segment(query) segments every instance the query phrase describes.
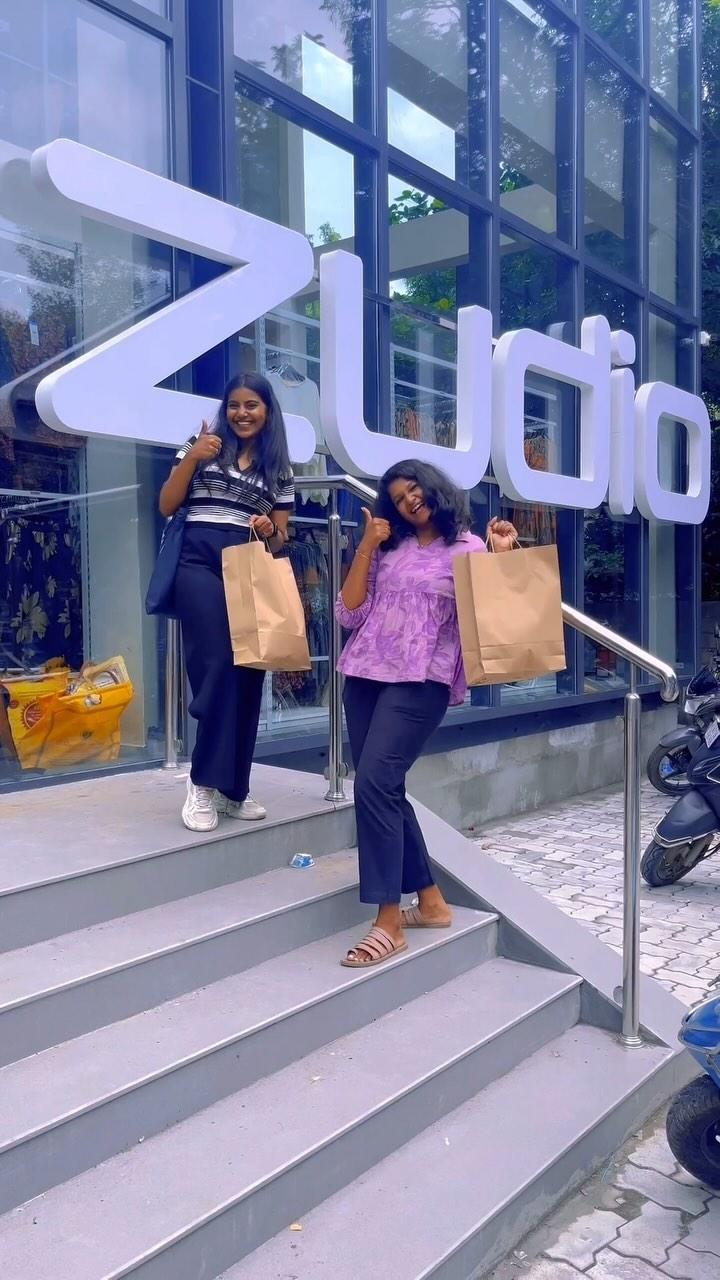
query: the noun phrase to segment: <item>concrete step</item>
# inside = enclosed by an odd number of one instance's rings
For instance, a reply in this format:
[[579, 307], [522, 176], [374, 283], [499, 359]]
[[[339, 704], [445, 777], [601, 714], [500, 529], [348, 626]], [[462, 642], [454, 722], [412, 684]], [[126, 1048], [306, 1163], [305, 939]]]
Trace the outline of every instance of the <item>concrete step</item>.
[[347, 850], [321, 858], [314, 867], [300, 870], [288, 867], [60, 936], [4, 955], [0, 970], [0, 1066], [145, 1010], [181, 994], [242, 971], [292, 949], [365, 920], [369, 910], [357, 901], [357, 854]]
[[[12, 950], [117, 917], [224, 885], [286, 865], [293, 853], [304, 849], [316, 857], [354, 844], [354, 814], [350, 803], [335, 807], [324, 802], [325, 783], [318, 777], [257, 766], [256, 796], [268, 807], [268, 820], [257, 824], [223, 818], [214, 833], [191, 833], [182, 826], [180, 812], [185, 794], [187, 771], [158, 771], [96, 779], [33, 792], [0, 797], [0, 825], [4, 834], [0, 851], [0, 952]], [[28, 820], [28, 805], [32, 804], [32, 824]]]
[[[479, 1280], [560, 1200], [615, 1151], [629, 1131], [653, 1110], [664, 1093], [654, 1073], [670, 1055], [668, 1048], [623, 1049], [612, 1034], [580, 1024], [521, 1061], [508, 1073], [307, 1214], [308, 1198], [301, 1183], [283, 1229], [273, 1240], [224, 1273], [220, 1280], [317, 1280], [318, 1276], [348, 1280], [385, 1274], [390, 1258], [394, 1280]], [[289, 1224], [301, 1217], [302, 1233], [289, 1232]]]
[[[129, 1274], [148, 1280], [193, 1280], [217, 1275], [292, 1221], [507, 1072], [513, 1065], [573, 1026], [579, 1014], [580, 984], [578, 978], [495, 958], [261, 1080], [176, 1126], [29, 1202], [0, 1219], [3, 1280], [116, 1280]], [[485, 1154], [493, 1149], [478, 1135]], [[508, 1118], [495, 1115], [495, 1129]], [[393, 1204], [396, 1233], [398, 1203]]]
[[0, 1069], [0, 1212], [31, 1198], [172, 1125], [327, 1043], [360, 1027], [490, 958], [495, 953], [496, 917], [459, 908], [449, 931], [416, 930], [409, 938], [410, 949], [395, 964], [357, 972], [340, 966], [339, 959], [358, 938], [358, 928], [332, 935], [158, 1007], [80, 1037]]

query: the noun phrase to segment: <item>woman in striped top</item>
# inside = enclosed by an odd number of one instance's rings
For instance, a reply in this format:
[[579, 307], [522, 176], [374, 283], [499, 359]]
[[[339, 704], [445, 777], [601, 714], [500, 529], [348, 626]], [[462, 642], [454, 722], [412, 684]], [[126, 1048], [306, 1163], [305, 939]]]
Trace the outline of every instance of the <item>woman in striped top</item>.
[[177, 453], [173, 468], [160, 493], [160, 512], [166, 517], [187, 505], [183, 545], [175, 583], [175, 599], [182, 630], [185, 657], [192, 696], [189, 712], [198, 722], [187, 794], [181, 817], [189, 830], [206, 831], [216, 828], [219, 815], [257, 821], [267, 813], [249, 794], [249, 780], [259, 721], [264, 672], [234, 665], [222, 576], [222, 549], [248, 541], [254, 533], [266, 540], [269, 551], [279, 552], [285, 544], [289, 516], [294, 504], [294, 488], [282, 412], [270, 384], [260, 374], [246, 373], [229, 381], [214, 424], [203, 423], [199, 435], [188, 440]]

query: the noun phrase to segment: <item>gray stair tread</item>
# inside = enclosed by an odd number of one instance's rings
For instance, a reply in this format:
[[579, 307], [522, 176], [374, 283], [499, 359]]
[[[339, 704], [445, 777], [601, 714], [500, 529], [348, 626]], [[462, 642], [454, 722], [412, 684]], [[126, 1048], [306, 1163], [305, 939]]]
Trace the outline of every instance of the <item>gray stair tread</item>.
[[611, 1034], [586, 1025], [578, 1025], [539, 1050], [507, 1074], [300, 1219], [303, 1232], [284, 1231], [222, 1275], [221, 1280], [318, 1280], [349, 1280], [383, 1274], [388, 1262], [388, 1240], [398, 1240], [397, 1206], [402, 1205], [403, 1221], [402, 1244], [391, 1251], [393, 1280], [417, 1280], [505, 1206], [524, 1187], [571, 1148], [576, 1140], [666, 1060], [672, 1051], [655, 1045], [625, 1051]]
[[171, 951], [199, 940], [352, 887], [357, 881], [357, 860], [355, 852], [346, 850], [319, 858], [313, 867], [303, 869], [283, 868], [66, 934], [4, 954], [0, 968], [0, 1013], [6, 1007], [82, 982], [92, 976], [141, 962], [150, 955]]
[[[195, 833], [185, 829], [179, 817], [186, 790], [187, 767], [174, 771], [157, 770], [97, 778], [33, 791], [31, 801], [25, 791], [0, 797], [0, 820], [3, 836], [0, 852], [0, 895], [127, 863], [182, 848], [212, 844], [313, 815], [331, 812], [333, 807], [323, 799], [326, 785], [321, 777], [260, 765], [253, 768], [253, 793], [268, 809], [268, 819], [262, 824], [222, 819], [214, 833]], [[32, 805], [32, 826], [28, 828], [28, 807]]]
[[[382, 966], [360, 972], [340, 966], [339, 959], [360, 936], [358, 927], [305, 945], [241, 973], [169, 1001], [157, 1007], [86, 1034], [0, 1069], [0, 1152], [31, 1135], [48, 1130], [65, 1119], [88, 1110], [141, 1084], [236, 1040], [313, 1003], [320, 1002], [359, 983], [373, 981], [387, 970]], [[450, 930], [409, 930], [409, 950], [397, 962], [403, 964], [415, 957], [492, 923], [495, 915], [457, 908]]]
[[[3, 1280], [58, 1280], [59, 1275], [79, 1280], [109, 1280], [195, 1225], [211, 1219], [305, 1155], [350, 1130], [428, 1077], [527, 1016], [578, 987], [579, 978], [496, 958], [317, 1051], [151, 1139], [29, 1202], [0, 1220], [0, 1252]], [[100, 1214], [90, 1208], [102, 1204]]]

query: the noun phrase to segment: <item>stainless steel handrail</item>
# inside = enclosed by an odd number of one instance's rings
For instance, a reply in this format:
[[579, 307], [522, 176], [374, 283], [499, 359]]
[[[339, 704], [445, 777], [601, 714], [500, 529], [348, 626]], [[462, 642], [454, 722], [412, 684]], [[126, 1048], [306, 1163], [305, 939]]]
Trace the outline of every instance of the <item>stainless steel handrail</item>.
[[661, 682], [660, 696], [667, 702], [675, 701], [679, 694], [678, 680], [675, 672], [671, 666], [610, 629], [570, 606], [563, 603], [562, 608], [564, 622], [585, 636], [609, 649], [635, 667], [644, 670]]
[[[676, 700], [680, 691], [677, 676], [671, 666], [610, 629], [563, 602], [562, 611], [564, 622], [582, 635], [612, 651], [630, 664], [630, 686], [624, 700], [624, 895], [622, 1013], [622, 1041], [627, 1047], [641, 1045], [639, 1012], [640, 862], [640, 732], [641, 701], [637, 691], [637, 669], [643, 670], [659, 681], [661, 697], [668, 702]], [[331, 506], [328, 521], [329, 549], [329, 587], [331, 607], [341, 587], [343, 539], [341, 518], [338, 512], [337, 492], [343, 490], [368, 503], [374, 502], [378, 494], [372, 487], [349, 475], [336, 475], [295, 477], [295, 486], [298, 491], [329, 489]], [[329, 665], [329, 744], [326, 800], [337, 803], [345, 800], [344, 781], [348, 771], [343, 759], [342, 679], [337, 667], [341, 644], [341, 627], [334, 617], [330, 629]], [[177, 732], [180, 681], [178, 623], [169, 619], [167, 637], [166, 719], [166, 750], [165, 767], [172, 768], [177, 764]]]

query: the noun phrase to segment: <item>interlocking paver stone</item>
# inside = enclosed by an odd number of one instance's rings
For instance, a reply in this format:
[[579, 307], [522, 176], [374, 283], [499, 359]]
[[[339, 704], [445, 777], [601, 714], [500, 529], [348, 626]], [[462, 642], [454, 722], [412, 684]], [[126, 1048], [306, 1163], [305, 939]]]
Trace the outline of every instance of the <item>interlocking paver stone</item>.
[[668, 1145], [664, 1127], [655, 1130], [649, 1137], [639, 1137], [635, 1146], [630, 1152], [628, 1158], [633, 1165], [653, 1170], [668, 1177], [675, 1176], [679, 1168]]
[[611, 1249], [605, 1249], [598, 1257], [594, 1266], [584, 1274], [591, 1280], [658, 1280], [659, 1273], [654, 1265], [640, 1259], [623, 1257]]
[[582, 1270], [590, 1266], [599, 1250], [616, 1238], [619, 1230], [625, 1224], [625, 1220], [616, 1213], [597, 1209], [575, 1221], [572, 1227], [562, 1232], [554, 1244], [546, 1248], [545, 1252], [549, 1258], [568, 1262]]
[[641, 1207], [640, 1215], [621, 1229], [618, 1237], [613, 1243], [613, 1249], [624, 1256], [640, 1258], [659, 1265], [665, 1261], [669, 1249], [679, 1239], [682, 1229], [682, 1216], [679, 1211], [664, 1209], [650, 1201]]
[[[720, 1254], [720, 1198], [711, 1196], [711, 1193], [703, 1188], [698, 1188], [698, 1193], [704, 1195], [708, 1205], [707, 1212], [700, 1218], [689, 1224], [687, 1235], [685, 1242], [688, 1248], [701, 1252], [714, 1252]], [[720, 1276], [720, 1267], [717, 1274]]]
[[677, 1280], [717, 1280], [720, 1275], [720, 1257], [716, 1254], [695, 1252], [679, 1242], [670, 1252], [668, 1262], [661, 1267], [661, 1274], [673, 1277]]
[[[676, 1209], [698, 1216], [704, 1212], [707, 1199], [709, 1193], [698, 1186], [685, 1186], [670, 1178], [653, 1170], [637, 1167], [628, 1163], [625, 1167], [619, 1171], [614, 1181], [617, 1186], [639, 1192], [660, 1206], [669, 1209]], [[717, 1227], [716, 1242], [720, 1242], [720, 1222]]]
[[530, 1263], [520, 1257], [517, 1251], [507, 1259], [506, 1267], [498, 1269], [496, 1280], [581, 1280], [583, 1273], [571, 1265], [561, 1262], [544, 1258], [537, 1259]]

